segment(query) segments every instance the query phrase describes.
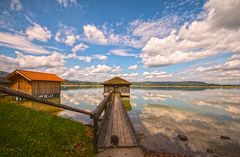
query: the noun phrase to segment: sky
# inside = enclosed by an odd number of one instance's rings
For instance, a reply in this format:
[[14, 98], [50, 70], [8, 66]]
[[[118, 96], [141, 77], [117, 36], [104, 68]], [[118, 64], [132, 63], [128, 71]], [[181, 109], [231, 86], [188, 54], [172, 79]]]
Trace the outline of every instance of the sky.
[[130, 81], [202, 81], [210, 83], [233, 84], [240, 84], [240, 0], [234, 0], [140, 0], [126, 0], [116, 1], [105, 0], [103, 1], [91, 0], [0, 0], [0, 71], [12, 72], [16, 69], [21, 69], [54, 73], [66, 79], [72, 80], [91, 81], [103, 81], [116, 76], [122, 77]]

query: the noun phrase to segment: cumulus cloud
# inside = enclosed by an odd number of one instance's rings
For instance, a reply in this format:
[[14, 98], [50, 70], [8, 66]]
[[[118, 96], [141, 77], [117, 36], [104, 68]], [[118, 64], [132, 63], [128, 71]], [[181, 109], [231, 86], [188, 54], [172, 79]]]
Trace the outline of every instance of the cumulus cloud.
[[94, 42], [99, 44], [103, 44], [103, 45], [107, 43], [107, 39], [102, 31], [99, 29], [94, 25], [87, 24], [89, 25], [84, 25], [83, 28], [84, 34], [89, 41]]
[[[193, 21], [192, 23], [183, 25], [178, 31], [174, 30], [167, 36], [163, 38], [152, 37], [143, 48], [140, 57], [144, 65], [148, 67], [158, 66], [162, 66], [166, 65], [179, 63], [186, 62], [210, 56], [215, 55], [224, 51], [233, 52], [235, 53], [240, 51], [240, 34], [239, 27], [237, 23], [231, 24], [234, 25], [234, 29], [231, 30], [229, 26], [227, 30], [224, 25], [214, 20], [218, 18], [221, 19], [224, 17], [228, 16], [228, 11], [235, 10], [240, 6], [233, 0], [229, 1], [214, 1], [211, 0], [205, 4], [207, 16], [199, 21]], [[220, 2], [222, 6], [229, 6], [224, 8], [224, 12], [217, 9]], [[232, 18], [236, 17], [236, 18], [231, 21], [239, 21], [237, 16], [234, 15], [230, 17]], [[238, 10], [235, 14], [239, 14]], [[217, 26], [215, 25], [220, 24]]]
[[144, 72], [143, 75], [145, 78], [150, 79], [156, 79], [161, 78], [172, 77], [172, 75], [170, 74], [165, 73], [167, 72], [161, 71], [163, 72], [154, 71], [152, 72]]
[[77, 4], [78, 4], [76, 0], [57, 0], [57, 1], [62, 7], [66, 8], [70, 6], [77, 6]]
[[23, 9], [21, 2], [18, 0], [11, 0], [10, 7], [11, 10], [19, 11]]
[[30, 27], [27, 28], [25, 32], [27, 36], [30, 40], [34, 40], [34, 39], [46, 42], [47, 40], [51, 38], [51, 33], [48, 29], [47, 27], [43, 27], [38, 24], [34, 23], [34, 26]]
[[222, 28], [222, 27], [232, 29], [238, 29], [240, 25], [240, 20], [238, 20], [240, 15], [240, 1], [232, 0], [223, 1], [217, 0], [208, 0], [205, 5], [205, 9], [208, 10], [209, 13], [208, 20], [211, 24], [211, 25]]
[[136, 70], [138, 67], [138, 65], [131, 65], [133, 66], [129, 66], [128, 69], [131, 70]]
[[0, 46], [11, 48], [18, 50], [23, 51], [26, 53], [39, 54], [44, 54], [51, 53], [43, 47], [35, 44], [31, 42], [24, 36], [16, 34], [6, 33], [0, 32]]
[[78, 35], [76, 35], [74, 34], [75, 30], [73, 27], [69, 27], [64, 25], [60, 25], [60, 27], [55, 36], [55, 39], [57, 42], [61, 42], [67, 44], [65, 45], [73, 46], [74, 43], [78, 40], [79, 40], [80, 36]]
[[106, 65], [97, 65], [95, 66], [87, 67], [85, 70], [89, 72], [90, 74], [103, 73], [109, 72], [111, 69], [111, 67]]
[[120, 75], [127, 78], [131, 77], [130, 78], [138, 76], [138, 73], [125, 73], [123, 74]]
[[78, 56], [77, 58], [81, 61], [83, 61], [87, 63], [90, 63], [92, 61], [92, 57], [88, 56]]
[[137, 57], [137, 54], [129, 53], [128, 51], [130, 50], [124, 49], [113, 49], [115, 50], [111, 50], [109, 53], [109, 54], [113, 54], [118, 56], [131, 57]]
[[111, 71], [111, 72], [116, 73], [120, 73], [122, 70], [120, 66], [116, 66], [114, 65]]
[[207, 64], [207, 63], [202, 65], [190, 67], [188, 68], [182, 72], [181, 71], [181, 75], [185, 75], [188, 79], [195, 80], [199, 80], [207, 82], [216, 83], [239, 84], [240, 82], [239, 80], [240, 76], [240, 55], [238, 54], [234, 54], [226, 61], [222, 63], [217, 63]]
[[100, 65], [93, 65], [88, 67], [82, 68], [79, 66], [68, 67], [68, 68], [64, 66], [63, 67], [51, 68], [47, 69], [48, 72], [55, 73], [61, 76], [66, 79], [73, 79], [87, 81], [100, 81], [100, 82], [111, 78], [112, 77], [112, 73], [114, 70], [118, 70], [119, 73], [119, 69], [122, 69], [118, 66], [110, 66], [102, 64], [98, 64]]
[[16, 56], [17, 57], [9, 57], [4, 55], [0, 55], [1, 66], [3, 69], [4, 70], [8, 71], [12, 71], [19, 68], [24, 69], [34, 69], [47, 68], [51, 68], [55, 67], [64, 66], [65, 61], [64, 60], [64, 55], [61, 54], [57, 52], [53, 52], [52, 54], [45, 56], [46, 55], [39, 56], [29, 55], [25, 55], [22, 53], [17, 51], [15, 52]]
[[96, 54], [92, 56], [94, 57], [94, 58], [102, 61], [106, 61], [108, 58], [106, 55]]
[[74, 52], [74, 53], [79, 51], [83, 51], [87, 49], [88, 47], [89, 49], [88, 45], [84, 44], [85, 43], [81, 43], [77, 45], [73, 48], [72, 47], [72, 52]]

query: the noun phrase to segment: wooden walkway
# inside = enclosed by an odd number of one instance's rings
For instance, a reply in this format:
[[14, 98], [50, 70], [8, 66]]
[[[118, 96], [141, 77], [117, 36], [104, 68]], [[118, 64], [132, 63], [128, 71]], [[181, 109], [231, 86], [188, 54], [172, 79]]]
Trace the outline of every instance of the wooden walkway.
[[[104, 149], [104, 152], [98, 154], [99, 157], [108, 156], [106, 157], [113, 156], [128, 156], [135, 157], [135, 156], [139, 157], [143, 156], [143, 153], [136, 140], [136, 136], [135, 131], [130, 120], [126, 111], [125, 110], [121, 101], [120, 94], [116, 93], [115, 92], [110, 100], [111, 101], [110, 105], [107, 109], [99, 131], [98, 146], [98, 148], [103, 149]], [[118, 143], [117, 145], [113, 145], [111, 141], [111, 137], [114, 135], [118, 137]]]

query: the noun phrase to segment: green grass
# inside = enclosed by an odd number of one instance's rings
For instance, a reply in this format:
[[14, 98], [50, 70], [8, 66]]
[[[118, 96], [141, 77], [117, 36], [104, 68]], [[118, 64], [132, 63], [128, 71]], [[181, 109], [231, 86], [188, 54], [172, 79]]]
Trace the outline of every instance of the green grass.
[[79, 123], [66, 119], [60, 117], [37, 111], [27, 108], [13, 104], [9, 104], [0, 102], [0, 156], [53, 156], [57, 156], [93, 156], [92, 141], [87, 135], [86, 127]]

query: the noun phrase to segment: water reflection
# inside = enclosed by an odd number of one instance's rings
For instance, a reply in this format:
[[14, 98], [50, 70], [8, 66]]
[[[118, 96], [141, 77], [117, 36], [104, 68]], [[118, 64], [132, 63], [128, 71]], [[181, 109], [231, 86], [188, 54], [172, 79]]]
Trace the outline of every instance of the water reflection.
[[[36, 110], [38, 111], [45, 112], [56, 115], [63, 111], [63, 110], [57, 107], [55, 107], [44, 104], [32, 101], [21, 99], [21, 100], [18, 98], [13, 96], [9, 96], [5, 95], [7, 96], [2, 96], [0, 97], [0, 101], [8, 102], [17, 104], [18, 105], [19, 105]], [[58, 103], [61, 103], [61, 101], [60, 97], [55, 97], [53, 98], [47, 100], [60, 104]]]
[[[213, 155], [220, 156], [238, 156], [240, 152], [240, 89], [209, 89], [200, 91], [172, 90], [132, 89], [130, 99], [124, 98], [122, 99], [129, 114], [131, 120], [137, 133], [142, 134], [141, 144], [148, 149], [158, 151], [169, 151], [177, 153], [182, 153], [189, 154], [193, 156], [209, 156]], [[103, 98], [103, 88], [93, 88], [89, 89], [85, 88], [83, 89], [73, 89], [63, 90], [61, 94], [61, 102], [64, 104], [86, 110], [91, 111], [96, 107]], [[88, 116], [65, 110], [58, 115], [86, 123], [91, 123], [91, 119]], [[188, 142], [181, 142], [177, 137], [178, 134], [183, 134], [188, 136]], [[229, 140], [224, 140], [220, 138], [221, 135], [228, 136], [232, 139]], [[208, 153], [210, 149], [211, 154]]]
[[[63, 104], [64, 104], [78, 108], [83, 109], [87, 111], [93, 111], [96, 107], [101, 101], [104, 98], [103, 93], [103, 89], [101, 88], [75, 88], [71, 90], [62, 90], [61, 96], [61, 100]], [[63, 112], [59, 113], [60, 116], [73, 119], [74, 120], [79, 121], [85, 124], [89, 124], [93, 122], [92, 121], [89, 116], [65, 110]], [[132, 109], [129, 97], [123, 97], [121, 98], [125, 109], [127, 110], [125, 111], [129, 111]]]
[[[129, 114], [137, 132], [143, 134], [142, 145], [152, 150], [159, 151], [170, 151], [172, 152], [189, 154], [193, 156], [208, 156], [207, 150], [210, 150], [212, 154], [219, 156], [238, 156], [240, 152], [240, 89], [231, 89], [225, 90], [219, 89], [215, 89], [200, 91], [186, 91], [148, 90], [136, 89], [132, 90], [132, 94], [137, 96], [139, 99], [131, 99], [131, 104], [137, 104], [136, 106], [132, 105], [133, 109]], [[183, 134], [188, 136], [188, 142], [181, 142], [177, 137], [178, 134]], [[222, 135], [230, 136], [231, 140], [224, 140], [219, 137]]]
[[121, 99], [124, 107], [126, 111], [131, 111], [132, 109], [130, 102], [130, 98], [128, 97], [122, 97]]

